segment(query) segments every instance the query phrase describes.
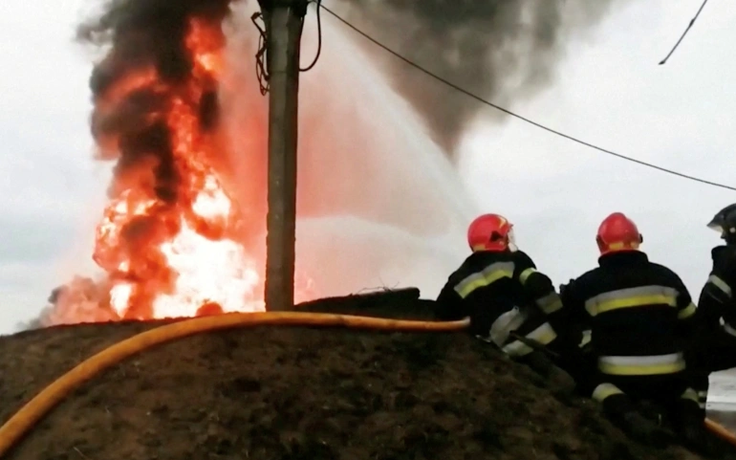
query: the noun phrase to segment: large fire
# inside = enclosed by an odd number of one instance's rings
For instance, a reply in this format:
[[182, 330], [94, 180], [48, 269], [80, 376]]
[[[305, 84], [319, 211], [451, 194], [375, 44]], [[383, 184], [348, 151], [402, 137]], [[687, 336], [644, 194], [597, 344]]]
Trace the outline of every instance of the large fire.
[[[190, 67], [183, 78], [170, 78], [153, 64], [137, 65], [117, 74], [94, 97], [93, 131], [101, 159], [118, 160], [110, 190], [110, 201], [96, 230], [94, 260], [108, 275], [100, 281], [78, 278], [56, 292], [53, 299], [54, 309], [46, 320], [50, 324], [129, 319], [144, 319], [263, 310], [261, 271], [243, 246], [243, 203], [238, 203], [226, 187], [225, 143], [218, 127], [217, 89], [223, 73], [225, 40], [220, 21], [189, 16], [183, 45]], [[103, 73], [107, 67], [113, 75], [120, 58], [114, 48], [98, 67]], [[297, 301], [313, 297], [308, 280], [302, 276], [302, 285], [297, 287]]]

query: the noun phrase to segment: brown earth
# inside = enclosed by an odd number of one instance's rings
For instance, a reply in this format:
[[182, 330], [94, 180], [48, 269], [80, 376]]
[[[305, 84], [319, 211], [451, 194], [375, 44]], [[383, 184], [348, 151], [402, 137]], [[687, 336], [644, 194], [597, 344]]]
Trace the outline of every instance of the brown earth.
[[[676, 446], [661, 452], [633, 443], [599, 416], [598, 408], [589, 401], [556, 399], [537, 375], [463, 333], [402, 333], [272, 326], [205, 334], [166, 344], [130, 359], [101, 374], [68, 397], [46, 417], [5, 457], [9, 460], [282, 459], [398, 460], [403, 459], [638, 460], [695, 459], [700, 458]], [[2, 421], [7, 420], [21, 405], [57, 377], [87, 357], [120, 340], [163, 323], [159, 322], [76, 325], [28, 331], [0, 338], [0, 396]], [[381, 316], [414, 317], [426, 316], [426, 303], [405, 297], [398, 313], [396, 300], [351, 298], [308, 304], [302, 309], [339, 311]]]

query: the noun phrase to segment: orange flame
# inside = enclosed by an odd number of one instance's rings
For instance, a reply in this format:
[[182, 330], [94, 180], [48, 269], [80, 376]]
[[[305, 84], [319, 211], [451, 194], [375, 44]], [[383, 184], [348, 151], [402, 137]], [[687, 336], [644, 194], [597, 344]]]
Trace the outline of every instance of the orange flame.
[[[97, 111], [113, 112], [134, 92], [145, 88], [165, 93], [169, 99], [162, 113], [151, 113], [147, 121], [151, 123], [165, 121], [169, 134], [176, 189], [161, 191], [156, 181], [156, 169], [162, 167], [160, 159], [140, 159], [132, 166], [118, 167], [110, 191], [112, 197], [97, 228], [93, 260], [108, 273], [105, 281], [89, 284], [78, 279], [66, 286], [49, 319], [53, 323], [194, 316], [236, 311], [258, 311], [264, 308], [261, 291], [262, 281], [254, 259], [247, 254], [238, 234], [242, 229], [242, 204], [236, 202], [225, 186], [217, 160], [226, 157], [216, 134], [203, 128], [202, 104], [207, 103], [207, 93], [213, 93], [224, 70], [223, 50], [225, 38], [220, 25], [194, 18], [190, 20], [185, 44], [193, 64], [189, 79], [174, 87], [167, 86], [153, 68], [146, 68], [121, 79], [95, 102]], [[118, 158], [119, 140], [114, 133], [96, 136], [101, 157], [107, 159]], [[311, 281], [305, 277], [297, 295], [303, 299], [313, 297]]]

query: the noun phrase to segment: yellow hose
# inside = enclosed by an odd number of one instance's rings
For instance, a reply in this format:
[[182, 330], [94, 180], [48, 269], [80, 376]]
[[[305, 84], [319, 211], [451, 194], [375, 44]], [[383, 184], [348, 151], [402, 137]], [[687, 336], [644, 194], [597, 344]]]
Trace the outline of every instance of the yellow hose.
[[[154, 346], [199, 333], [239, 327], [251, 327], [263, 325], [340, 327], [375, 330], [406, 331], [430, 331], [437, 332], [456, 331], [464, 329], [469, 325], [469, 319], [451, 322], [412, 321], [334, 314], [294, 312], [267, 312], [265, 313], [232, 313], [221, 315], [202, 317], [181, 321], [155, 328], [128, 338], [109, 347], [84, 361], [49, 385], [27, 403], [0, 428], [0, 456], [5, 455], [37, 422], [60, 402], [64, 397], [97, 374], [131, 356]], [[736, 446], [736, 436], [714, 421], [706, 419], [707, 428], [722, 439]]]
[[708, 429], [717, 436], [721, 439], [727, 442], [732, 445], [736, 446], [736, 435], [724, 427], [720, 424], [710, 419], [706, 418], [705, 422]]
[[152, 329], [119, 342], [107, 348], [84, 361], [49, 385], [26, 404], [0, 428], [0, 456], [5, 455], [11, 447], [21, 439], [35, 424], [67, 395], [100, 372], [137, 353], [160, 344], [199, 333], [238, 327], [250, 327], [264, 325], [318, 326], [327, 327], [332, 326], [376, 330], [407, 331], [455, 331], [465, 329], [470, 324], [468, 319], [451, 322], [412, 321], [334, 314], [295, 312], [268, 312], [264, 313], [232, 313], [221, 315], [201, 317], [177, 322]]

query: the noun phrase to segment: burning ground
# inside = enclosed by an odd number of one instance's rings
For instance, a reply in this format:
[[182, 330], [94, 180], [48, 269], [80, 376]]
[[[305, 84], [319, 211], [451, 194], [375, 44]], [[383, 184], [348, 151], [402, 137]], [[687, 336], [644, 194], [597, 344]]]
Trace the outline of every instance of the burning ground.
[[[419, 334], [263, 327], [192, 337], [144, 352], [99, 375], [69, 396], [45, 418], [5, 457], [9, 460], [54, 459], [263, 459], [398, 459], [469, 458], [571, 460], [694, 460], [699, 458], [678, 447], [659, 452], [632, 443], [602, 419], [593, 405], [555, 396], [533, 373], [507, 360], [484, 344], [461, 333]], [[61, 326], [0, 337], [1, 362], [0, 416], [5, 421], [22, 403], [81, 360], [115, 342], [156, 325], [144, 322]], [[302, 309], [417, 318], [427, 314], [424, 302], [391, 299], [380, 305], [355, 298], [312, 303]]]

